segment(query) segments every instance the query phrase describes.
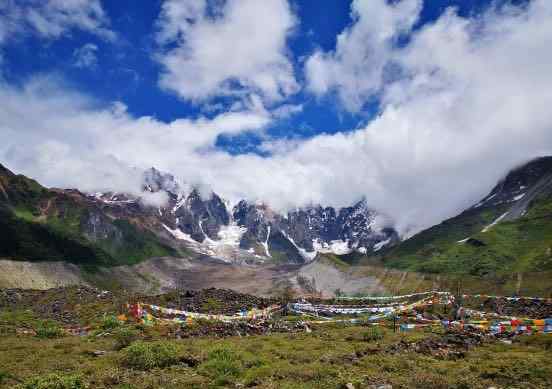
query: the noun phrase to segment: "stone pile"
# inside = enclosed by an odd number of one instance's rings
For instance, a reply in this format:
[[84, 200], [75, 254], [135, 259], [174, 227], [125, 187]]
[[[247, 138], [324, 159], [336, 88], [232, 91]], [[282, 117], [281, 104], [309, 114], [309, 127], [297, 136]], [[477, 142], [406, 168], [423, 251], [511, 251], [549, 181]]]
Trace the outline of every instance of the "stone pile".
[[203, 336], [207, 336], [220, 338], [234, 336], [241, 336], [264, 335], [271, 333], [280, 333], [303, 332], [307, 329], [306, 324], [300, 323], [289, 323], [281, 321], [274, 321], [264, 320], [266, 321], [250, 322], [241, 321], [233, 322], [205, 321], [189, 326], [182, 326], [174, 329], [174, 332], [170, 335], [180, 338], [185, 338]]
[[481, 308], [486, 311], [491, 312], [495, 312], [502, 315], [509, 316], [528, 317], [536, 319], [543, 319], [552, 317], [552, 303], [544, 300], [521, 299], [516, 301], [497, 298], [488, 298], [490, 299], [483, 300], [481, 304]]
[[203, 313], [216, 314], [224, 314], [231, 315], [236, 313], [243, 309], [257, 308], [261, 309], [277, 303], [277, 300], [239, 293], [228, 289], [223, 289], [209, 288], [209, 289], [174, 292], [163, 295], [146, 297], [143, 302], [180, 310]]
[[90, 304], [105, 303], [112, 305], [115, 299], [111, 293], [94, 288], [83, 286], [74, 286], [72, 287], [63, 287], [45, 290], [6, 289], [0, 290], [0, 308], [6, 309], [31, 310], [38, 318], [45, 319], [52, 319], [64, 324], [77, 324], [79, 320], [77, 308]]
[[390, 346], [385, 350], [389, 353], [412, 352], [420, 353], [443, 359], [456, 359], [465, 357], [467, 351], [472, 348], [494, 339], [492, 336], [484, 334], [480, 332], [471, 330], [449, 330], [445, 335], [426, 338], [415, 342], [409, 342], [404, 339], [397, 343]]

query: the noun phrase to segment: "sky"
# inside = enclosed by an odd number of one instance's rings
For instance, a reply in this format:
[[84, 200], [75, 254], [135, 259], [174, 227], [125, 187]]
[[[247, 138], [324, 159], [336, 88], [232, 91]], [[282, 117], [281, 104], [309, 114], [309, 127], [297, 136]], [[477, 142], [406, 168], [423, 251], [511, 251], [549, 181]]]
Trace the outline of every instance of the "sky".
[[16, 172], [31, 176], [47, 186], [75, 187], [85, 191], [122, 191], [139, 194], [142, 170], [152, 166], [172, 174], [187, 185], [199, 187], [207, 195], [211, 190], [230, 200], [262, 201], [279, 211], [315, 204], [343, 207], [365, 198], [369, 206], [386, 216], [405, 237], [452, 216], [480, 200], [512, 167], [552, 152], [552, 2], [545, 0], [262, 0], [160, 0], [139, 2], [120, 0], [2, 0], [0, 10], [0, 162]]

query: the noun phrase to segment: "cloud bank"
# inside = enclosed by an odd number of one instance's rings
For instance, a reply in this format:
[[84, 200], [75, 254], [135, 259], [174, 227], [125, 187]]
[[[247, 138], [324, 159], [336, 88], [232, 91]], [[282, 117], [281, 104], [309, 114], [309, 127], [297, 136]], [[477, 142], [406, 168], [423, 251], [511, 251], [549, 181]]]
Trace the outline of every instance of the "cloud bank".
[[[5, 102], [0, 110], [0, 159], [19, 172], [33, 176], [48, 185], [96, 190], [113, 189], [134, 192], [138, 190], [139, 170], [151, 166], [171, 172], [188, 183], [206, 186], [234, 201], [241, 198], [263, 200], [280, 210], [315, 203], [344, 207], [365, 196], [370, 206], [390, 216], [402, 234], [408, 235], [451, 216], [480, 199], [508, 169], [536, 156], [552, 153], [552, 50], [552, 3], [546, 0], [535, 0], [523, 7], [496, 7], [470, 19], [460, 17], [452, 8], [435, 21], [414, 32], [410, 31], [420, 12], [420, 1], [406, 0], [390, 4], [383, 0], [353, 1], [353, 23], [340, 34], [335, 50], [327, 52], [316, 51], [305, 63], [307, 87], [315, 95], [335, 94], [347, 110], [355, 111], [376, 96], [381, 103], [380, 114], [363, 128], [351, 132], [317, 136], [305, 141], [267, 141], [261, 148], [273, 153], [264, 158], [254, 154], [231, 155], [214, 147], [218, 135], [259, 131], [277, 120], [280, 115], [265, 108], [266, 99], [283, 99], [289, 91], [285, 85], [296, 84], [295, 78], [275, 75], [270, 64], [287, 62], [283, 53], [286, 31], [293, 26], [293, 15], [282, 20], [278, 43], [266, 46], [266, 57], [253, 58], [251, 67], [242, 67], [241, 58], [224, 58], [228, 70], [207, 65], [219, 56], [223, 46], [214, 25], [233, 25], [242, 11], [231, 7], [255, 7], [247, 2], [230, 2], [212, 17], [197, 3], [166, 1], [161, 18], [175, 18], [159, 39], [178, 39], [179, 44], [166, 53], [178, 59], [178, 65], [168, 69], [161, 80], [186, 99], [209, 99], [211, 95], [237, 93], [227, 80], [236, 79], [252, 96], [253, 103], [209, 118], [201, 116], [165, 123], [150, 117], [132, 117], [121, 103], [106, 106], [66, 87], [58, 80], [47, 77], [35, 78], [22, 87], [0, 84], [0, 101]], [[400, 34], [411, 32], [409, 42], [397, 45]], [[275, 35], [269, 22], [257, 33]], [[198, 87], [190, 77], [190, 70], [198, 70]], [[188, 54], [178, 51], [187, 44], [192, 48]], [[195, 17], [198, 22], [189, 24], [182, 17]], [[266, 67], [270, 69], [268, 78], [260, 77]], [[199, 53], [212, 48], [213, 57]]]
[[252, 0], [228, 1], [218, 8], [206, 0], [193, 1], [167, 0], [163, 4], [158, 26], [157, 40], [164, 48], [157, 58], [164, 68], [159, 83], [161, 87], [174, 92], [183, 98], [201, 102], [216, 96], [224, 95], [238, 98], [252, 94], [258, 94], [268, 102], [279, 101], [297, 91], [299, 87], [295, 79], [293, 67], [287, 56], [286, 40], [297, 24], [287, 0]]

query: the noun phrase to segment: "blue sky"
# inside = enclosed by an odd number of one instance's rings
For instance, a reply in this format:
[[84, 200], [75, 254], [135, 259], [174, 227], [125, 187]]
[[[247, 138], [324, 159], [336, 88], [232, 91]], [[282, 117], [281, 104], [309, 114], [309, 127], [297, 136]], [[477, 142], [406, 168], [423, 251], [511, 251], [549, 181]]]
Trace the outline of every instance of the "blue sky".
[[[201, 113], [202, 106], [185, 100], [170, 92], [159, 88], [158, 83], [161, 66], [153, 57], [157, 47], [154, 36], [157, 28], [155, 24], [161, 9], [161, 1], [103, 1], [101, 3], [110, 21], [110, 28], [119, 35], [116, 42], [106, 41], [94, 34], [75, 29], [61, 39], [49, 41], [35, 35], [23, 36], [5, 45], [3, 71], [5, 79], [12, 83], [21, 83], [38, 73], [59, 73], [70, 87], [81, 90], [103, 102], [121, 101], [127, 105], [129, 112], [136, 116], [152, 116], [167, 122], [183, 117], [194, 117]], [[288, 103], [303, 104], [303, 111], [289, 118], [272, 123], [267, 130], [268, 136], [275, 138], [307, 138], [322, 133], [334, 133], [342, 131], [350, 131], [362, 126], [378, 112], [379, 106], [377, 98], [367, 103], [360, 112], [349, 112], [341, 107], [333, 95], [319, 98], [303, 90], [288, 98]], [[316, 49], [330, 51], [335, 49], [337, 35], [351, 23], [351, 1], [339, 0], [318, 1], [314, 0], [295, 1], [290, 4], [299, 21], [297, 30], [287, 39], [290, 55], [298, 79], [304, 83], [303, 60]], [[433, 0], [424, 2], [416, 29], [436, 20], [449, 7], [456, 7], [461, 15], [477, 14], [489, 6], [490, 0]], [[256, 133], [245, 133], [235, 136], [220, 135], [217, 146], [233, 153], [254, 152], [263, 153], [256, 148], [262, 141]], [[75, 67], [75, 51], [91, 42], [99, 48], [95, 53], [97, 60], [92, 66]]]
[[545, 0], [227, 0], [158, 0], [154, 1], [60, 0], [7, 0], [0, 3], [0, 136], [0, 162], [49, 186], [76, 187], [86, 191], [105, 190], [139, 192], [140, 170], [153, 166], [176, 175], [184, 183], [218, 193], [234, 202], [240, 198], [266, 202], [278, 211], [311, 204], [346, 206], [364, 197], [370, 206], [386, 215], [401, 233], [408, 234], [450, 217], [481, 199], [510, 168], [538, 155], [552, 154], [552, 75], [552, 2]]

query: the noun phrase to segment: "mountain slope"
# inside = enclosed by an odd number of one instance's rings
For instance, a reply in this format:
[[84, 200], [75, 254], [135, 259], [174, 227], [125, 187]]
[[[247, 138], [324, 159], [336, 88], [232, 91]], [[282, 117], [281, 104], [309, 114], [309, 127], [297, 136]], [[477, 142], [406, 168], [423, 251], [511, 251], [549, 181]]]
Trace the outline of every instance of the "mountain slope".
[[552, 157], [538, 158], [512, 171], [480, 202], [459, 215], [420, 233], [384, 253], [377, 259], [386, 266], [408, 270], [435, 273], [447, 273], [468, 274], [478, 276], [516, 272], [526, 272], [552, 270]]
[[0, 257], [30, 260], [63, 260], [75, 263], [91, 265], [111, 265], [136, 262], [153, 256], [172, 255], [176, 254], [176, 250], [163, 243], [148, 230], [139, 227], [139, 223], [131, 223], [130, 219], [118, 218], [105, 207], [103, 208], [80, 192], [72, 190], [51, 190], [43, 187], [35, 181], [21, 175], [17, 175], [0, 165]]
[[[0, 206], [3, 217], [0, 226], [4, 234], [0, 249], [0, 257], [34, 260], [66, 260], [74, 263], [131, 264], [156, 256], [175, 256], [184, 251], [235, 263], [254, 263], [270, 261], [281, 263], [303, 263], [313, 260], [319, 252], [343, 254], [354, 252], [367, 253], [398, 242], [398, 236], [392, 228], [381, 225], [382, 218], [362, 201], [353, 206], [338, 209], [315, 206], [299, 209], [283, 214], [276, 213], [267, 205], [240, 201], [234, 207], [215, 193], [204, 194], [193, 188], [187, 190], [170, 175], [151, 168], [143, 173], [143, 196], [138, 197], [124, 193], [101, 193], [85, 194], [75, 190], [46, 189], [35, 181], [13, 173], [2, 167], [0, 173]], [[157, 198], [157, 202], [147, 202], [148, 196]]]

